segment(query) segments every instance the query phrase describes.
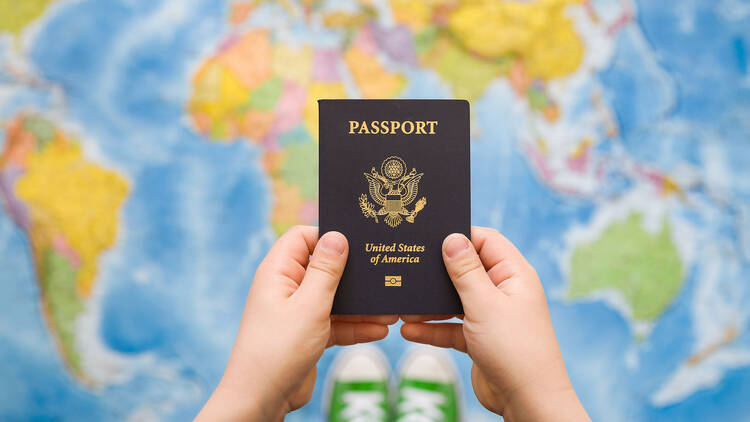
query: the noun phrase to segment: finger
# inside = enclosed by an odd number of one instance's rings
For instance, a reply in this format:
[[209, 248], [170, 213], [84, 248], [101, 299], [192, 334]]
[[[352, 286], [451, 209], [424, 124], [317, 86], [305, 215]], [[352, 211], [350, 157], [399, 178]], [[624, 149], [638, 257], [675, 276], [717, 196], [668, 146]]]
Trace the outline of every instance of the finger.
[[330, 315], [333, 298], [345, 266], [348, 253], [348, 244], [346, 238], [339, 232], [329, 232], [321, 237], [315, 248], [299, 288], [292, 296], [305, 305]]
[[477, 226], [472, 226], [471, 231], [471, 241], [480, 256], [482, 262], [486, 264], [488, 269], [496, 263], [506, 259], [525, 260], [521, 253], [508, 239], [495, 229]]
[[[541, 288], [535, 271], [518, 249], [505, 237], [495, 229], [472, 226], [472, 241], [485, 268], [492, 282], [508, 295], [531, 287], [537, 291]], [[513, 282], [504, 283], [519, 275], [524, 281], [517, 283]]]
[[333, 322], [331, 325], [331, 332], [328, 343], [326, 347], [330, 347], [336, 345], [350, 345], [380, 340], [384, 338], [388, 335], [388, 326], [380, 324], [361, 322], [363, 323], [345, 322]]
[[485, 312], [491, 310], [493, 298], [499, 296], [494, 284], [490, 280], [480, 259], [470, 241], [463, 234], [455, 233], [450, 235], [444, 240], [442, 249], [444, 262], [449, 275], [459, 295], [464, 308], [468, 312]]
[[305, 273], [305, 269], [308, 264], [309, 258], [317, 242], [318, 228], [313, 226], [294, 226], [285, 232], [272, 247], [258, 268], [258, 273], [266, 275], [257, 279], [257, 283], [277, 283], [277, 275], [288, 279], [296, 285], [300, 284]]
[[472, 242], [485, 269], [490, 275], [492, 281], [496, 285], [527, 269], [530, 266], [518, 249], [505, 237], [495, 229], [473, 226], [472, 229]]
[[458, 315], [444, 314], [417, 314], [415, 315], [399, 315], [400, 319], [405, 322], [419, 322], [440, 320], [444, 320], [453, 318]]
[[463, 332], [463, 324], [459, 323], [404, 323], [401, 328], [401, 333], [403, 338], [409, 341], [445, 348], [452, 348], [462, 352], [467, 352], [466, 344]]
[[389, 325], [393, 324], [398, 321], [398, 315], [332, 315], [331, 317], [331, 321], [353, 322], [368, 322], [380, 324]]

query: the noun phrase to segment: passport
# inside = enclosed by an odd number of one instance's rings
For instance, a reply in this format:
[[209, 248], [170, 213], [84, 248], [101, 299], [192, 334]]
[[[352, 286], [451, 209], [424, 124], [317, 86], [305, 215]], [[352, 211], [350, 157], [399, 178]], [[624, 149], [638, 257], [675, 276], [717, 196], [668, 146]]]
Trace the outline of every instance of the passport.
[[462, 305], [442, 261], [442, 242], [447, 235], [457, 232], [470, 237], [470, 138], [469, 103], [463, 100], [319, 100], [319, 234], [337, 230], [347, 236], [350, 254], [333, 302], [332, 314], [463, 314]]

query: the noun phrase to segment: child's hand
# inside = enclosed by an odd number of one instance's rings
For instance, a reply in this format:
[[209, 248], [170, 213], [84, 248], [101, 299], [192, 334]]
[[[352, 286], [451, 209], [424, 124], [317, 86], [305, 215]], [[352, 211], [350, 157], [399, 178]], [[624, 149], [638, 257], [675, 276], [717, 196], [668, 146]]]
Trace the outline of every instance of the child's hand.
[[471, 243], [464, 235], [452, 234], [443, 242], [443, 257], [449, 274], [460, 296], [465, 312], [463, 323], [424, 323], [430, 319], [443, 319], [439, 316], [401, 316], [406, 322], [401, 329], [403, 337], [408, 340], [443, 347], [451, 347], [469, 354], [474, 363], [471, 371], [473, 388], [480, 402], [491, 411], [503, 415], [506, 421], [588, 421], [588, 416], [578, 400], [568, 378], [552, 326], [543, 289], [536, 272], [513, 245], [497, 231], [473, 226]]
[[288, 412], [300, 407], [310, 400], [316, 376], [316, 364], [326, 347], [333, 345], [346, 345], [383, 339], [388, 333], [387, 325], [396, 322], [397, 316], [346, 317], [336, 318], [330, 316], [333, 298], [347, 259], [348, 245], [346, 238], [338, 232], [327, 233], [318, 241], [317, 227], [293, 227], [279, 239], [257, 269], [248, 297], [236, 341], [223, 377], [218, 387], [196, 420], [203, 421], [265, 421], [280, 420]]

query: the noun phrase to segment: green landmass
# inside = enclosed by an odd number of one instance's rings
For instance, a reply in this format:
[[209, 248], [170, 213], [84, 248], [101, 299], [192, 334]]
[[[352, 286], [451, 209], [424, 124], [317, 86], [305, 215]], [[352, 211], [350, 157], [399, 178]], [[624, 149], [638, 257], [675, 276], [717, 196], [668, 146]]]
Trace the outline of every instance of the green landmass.
[[228, 136], [229, 132], [229, 125], [226, 119], [218, 119], [213, 122], [210, 131], [210, 137], [217, 139], [224, 139]]
[[588, 296], [599, 291], [614, 290], [620, 293], [632, 310], [634, 320], [651, 321], [658, 317], [672, 301], [682, 286], [685, 270], [676, 247], [671, 238], [671, 225], [665, 220], [660, 232], [656, 234], [649, 233], [643, 227], [641, 214], [635, 212], [624, 221], [613, 223], [601, 234], [600, 238], [590, 243], [581, 245], [573, 252], [571, 262], [570, 287], [568, 293], [570, 300]]
[[414, 40], [415, 48], [418, 55], [423, 55], [429, 52], [429, 51], [437, 40], [439, 35], [439, 28], [434, 25], [428, 25], [424, 30], [419, 33], [415, 35]]
[[21, 34], [27, 25], [42, 15], [46, 7], [54, 0], [0, 0], [0, 32], [10, 32], [16, 36]]
[[261, 84], [252, 92], [249, 103], [249, 107], [259, 110], [272, 110], [281, 96], [283, 86], [281, 78], [274, 76]]
[[527, 95], [531, 108], [538, 111], [546, 107], [549, 102], [549, 100], [544, 92], [540, 90], [533, 88], [528, 88]]
[[75, 343], [75, 321], [78, 315], [84, 308], [83, 304], [78, 295], [76, 283], [77, 272], [70, 264], [66, 258], [51, 248], [46, 248], [42, 254], [40, 262], [40, 279], [48, 311], [53, 322], [64, 353], [74, 372], [80, 374], [81, 372], [80, 360]]
[[434, 42], [433, 47], [426, 51], [423, 55], [427, 65], [435, 68], [440, 75], [452, 86], [456, 98], [463, 98], [471, 100], [475, 100], [482, 94], [489, 83], [494, 79], [507, 72], [509, 62], [505, 60], [489, 61], [469, 54], [454, 43], [446, 40]]
[[318, 181], [317, 173], [318, 163], [317, 159], [318, 155], [317, 147], [317, 143], [297, 143], [286, 147], [287, 159], [284, 163], [281, 170], [282, 178], [288, 184], [299, 187], [302, 197], [306, 199], [315, 199], [317, 195]]
[[54, 139], [55, 133], [55, 127], [50, 121], [36, 116], [26, 116], [23, 121], [24, 128], [33, 134], [37, 141], [37, 151], [41, 151], [44, 150], [47, 144]]

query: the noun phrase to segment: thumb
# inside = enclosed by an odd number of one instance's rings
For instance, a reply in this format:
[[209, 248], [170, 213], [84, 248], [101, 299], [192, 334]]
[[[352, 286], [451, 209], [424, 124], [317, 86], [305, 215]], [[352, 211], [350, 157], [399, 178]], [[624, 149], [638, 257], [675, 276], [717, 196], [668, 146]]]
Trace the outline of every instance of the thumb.
[[489, 277], [477, 253], [469, 239], [462, 234], [456, 233], [450, 235], [444, 240], [442, 249], [443, 257], [448, 273], [459, 295], [465, 310], [474, 309], [481, 312], [485, 308], [490, 309], [492, 305], [492, 300], [498, 292]]
[[316, 245], [300, 286], [293, 296], [312, 307], [325, 309], [325, 313], [330, 313], [334, 296], [346, 263], [348, 252], [348, 243], [346, 237], [338, 232], [328, 232], [321, 237]]

